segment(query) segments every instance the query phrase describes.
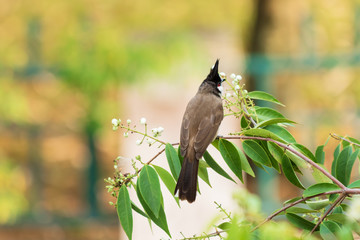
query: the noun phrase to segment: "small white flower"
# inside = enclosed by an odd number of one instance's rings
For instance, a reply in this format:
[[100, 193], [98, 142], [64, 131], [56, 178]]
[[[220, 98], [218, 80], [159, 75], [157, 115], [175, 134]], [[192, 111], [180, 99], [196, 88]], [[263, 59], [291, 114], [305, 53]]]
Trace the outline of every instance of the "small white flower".
[[124, 137], [127, 138], [128, 136], [128, 132], [124, 132]]
[[117, 126], [118, 126], [118, 125], [120, 122], [118, 119], [114, 118], [113, 117], [112, 122], [111, 120], [112, 125]]
[[248, 91], [246, 89], [242, 92], [246, 95], [248, 94]]
[[136, 145], [139, 145], [137, 146], [141, 145], [141, 140], [136, 140]]
[[158, 133], [162, 133], [164, 130], [164, 128], [160, 126], [160, 127], [157, 128]]
[[129, 119], [127, 119], [127, 124], [131, 124], [131, 120]]
[[224, 79], [226, 76], [227, 75], [223, 72], [220, 72], [219, 74], [222, 79]]
[[156, 128], [154, 128], [150, 130], [154, 133], [154, 134], [158, 132], [158, 129]]
[[232, 85], [234, 85], [234, 86], [238, 84], [238, 79], [237, 81], [236, 79], [232, 81]]
[[226, 98], [229, 98], [233, 95], [231, 93], [226, 93]]
[[230, 76], [230, 78], [235, 79], [236, 76], [233, 72]]
[[112, 130], [113, 128], [113, 132], [114, 131], [118, 129], [118, 126], [113, 126]]
[[153, 144], [153, 143], [156, 141], [152, 139], [148, 139], [146, 140], [149, 145]]
[[236, 80], [240, 81], [241, 79], [242, 81], [242, 76], [241, 75], [237, 75], [236, 78]]
[[140, 123], [143, 125], [147, 124], [146, 123], [146, 118], [142, 117], [140, 120]]
[[240, 88], [239, 84], [238, 86], [237, 84], [235, 87], [235, 90], [239, 90]]
[[114, 169], [117, 169], [119, 167], [116, 165], [114, 165]]

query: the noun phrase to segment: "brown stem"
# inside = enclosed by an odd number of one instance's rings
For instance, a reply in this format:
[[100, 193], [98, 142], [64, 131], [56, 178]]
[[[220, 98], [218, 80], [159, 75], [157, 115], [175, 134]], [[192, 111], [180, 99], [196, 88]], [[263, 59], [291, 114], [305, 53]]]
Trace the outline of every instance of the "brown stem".
[[312, 234], [321, 223], [322, 223], [326, 216], [328, 216], [330, 213], [336, 206], [337, 205], [342, 202], [345, 198], [346, 197], [346, 193], [344, 191], [337, 199], [329, 208], [320, 219], [311, 231], [310, 234]]
[[334, 133], [330, 133], [330, 136], [337, 140], [342, 140], [350, 143], [351, 144], [355, 145], [359, 147], [360, 147], [360, 144], [355, 143], [349, 140]]

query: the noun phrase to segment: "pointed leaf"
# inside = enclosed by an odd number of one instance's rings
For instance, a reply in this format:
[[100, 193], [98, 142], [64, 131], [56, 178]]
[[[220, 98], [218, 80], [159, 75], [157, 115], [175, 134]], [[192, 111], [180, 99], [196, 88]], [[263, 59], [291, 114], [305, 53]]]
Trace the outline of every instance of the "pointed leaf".
[[171, 235], [168, 228], [166, 217], [164, 210], [163, 205], [161, 205], [158, 217], [156, 217], [150, 208], [147, 204], [143, 197], [139, 187], [139, 178], [137, 182], [136, 192], [139, 200], [145, 211], [152, 221], [169, 235], [170, 239], [171, 237]]
[[265, 129], [270, 131], [272, 132], [283, 139], [285, 141], [288, 143], [296, 143], [296, 141], [295, 139], [288, 130], [283, 127], [282, 127], [278, 125], [269, 125], [271, 126], [266, 126]]
[[346, 164], [345, 175], [344, 184], [347, 186], [349, 184], [351, 176], [352, 169], [355, 161], [358, 156], [359, 152], [359, 149], [356, 150], [356, 151], [352, 153], [349, 159]]
[[198, 172], [198, 176], [206, 183], [211, 187], [212, 187], [209, 180], [207, 168], [208, 166], [206, 162], [204, 160], [200, 159]]
[[179, 205], [179, 198], [174, 196], [173, 194], [175, 189], [176, 183], [173, 177], [172, 176], [168, 171], [161, 167], [160, 166], [152, 165], [155, 169], [158, 174], [168, 190], [169, 190], [170, 193], [174, 198], [178, 205]]
[[284, 205], [292, 203], [297, 201], [301, 199], [301, 197], [294, 197], [294, 198], [286, 200], [283, 204]]
[[280, 163], [281, 163], [282, 159], [282, 157], [285, 153], [285, 151], [275, 143], [273, 142], [268, 141], [267, 144], [269, 150], [271, 154], [274, 158], [274, 159]]
[[203, 156], [203, 157], [207, 164], [216, 172], [222, 176], [234, 182], [235, 182], [223, 169], [219, 166], [209, 153], [210, 152], [206, 151], [205, 152]]
[[320, 226], [320, 234], [323, 239], [330, 240], [336, 240], [338, 239], [336, 235], [337, 232], [340, 232], [341, 229], [339, 225], [336, 223], [332, 221], [324, 221]]
[[148, 165], [144, 165], [144, 166], [140, 173], [138, 181], [138, 187], [140, 190], [142, 196], [146, 203], [157, 218], [159, 215], [159, 211], [162, 204], [162, 195], [160, 187], [160, 184], [158, 176], [156, 172], [153, 168]]
[[[332, 180], [330, 179], [319, 170], [316, 168], [312, 166], [311, 169], [312, 170], [312, 174], [314, 178], [317, 183], [332, 183]], [[318, 163], [318, 167], [319, 166], [322, 168], [326, 170], [326, 169], [323, 164]]]
[[[287, 213], [286, 216], [290, 223], [291, 223], [297, 227], [303, 229], [310, 231], [315, 227], [315, 224], [293, 213]], [[318, 229], [319, 228], [315, 229], [318, 230]]]
[[136, 212], [144, 217], [149, 219], [149, 216], [143, 211], [134, 203], [131, 201], [131, 208]]
[[325, 153], [323, 149], [324, 149], [324, 145], [320, 145], [322, 146], [318, 146], [315, 153], [316, 161], [314, 162], [324, 164], [325, 157]]
[[273, 119], [276, 118], [280, 118], [285, 119], [285, 118], [282, 114], [275, 110], [271, 108], [265, 107], [260, 107], [256, 106], [255, 108], [255, 112], [253, 112], [249, 111], [250, 114], [252, 118], [257, 119], [261, 122], [265, 120]]
[[[256, 128], [260, 128], [271, 125], [272, 126], [273, 126], [273, 124], [283, 123], [287, 123], [292, 124], [297, 123], [293, 121], [285, 118], [273, 118], [271, 119], [267, 119], [260, 122], [256, 125]], [[274, 125], [275, 126], [276, 126], [278, 125]]]
[[120, 221], [121, 225], [129, 239], [132, 239], [133, 223], [133, 218], [130, 198], [127, 187], [123, 184], [119, 191], [119, 192], [117, 200], [117, 211]]
[[360, 188], [360, 179], [358, 180], [357, 180], [351, 183], [348, 187], [351, 188]]
[[303, 196], [306, 197], [314, 196], [315, 195], [326, 192], [331, 191], [340, 190], [341, 188], [335, 184], [331, 183], [317, 183], [319, 184], [315, 184], [309, 187], [303, 192]]
[[266, 92], [260, 91], [250, 91], [252, 92], [248, 92], [248, 96], [252, 99], [262, 100], [275, 103], [282, 106], [285, 106], [274, 97], [270, 94]]
[[255, 177], [255, 174], [248, 161], [248, 160], [243, 152], [237, 147], [236, 147], [238, 151], [241, 162], [241, 164], [242, 168], [245, 172], [253, 177]]
[[244, 140], [242, 144], [244, 151], [246, 154], [248, 156], [254, 161], [258, 163], [266, 166], [271, 167], [271, 163], [269, 158], [263, 148], [256, 142], [252, 140]]
[[296, 175], [293, 168], [291, 163], [289, 159], [286, 155], [283, 155], [282, 158], [282, 167], [284, 174], [289, 181], [294, 185], [300, 188], [305, 189], [304, 187]]
[[291, 207], [287, 209], [286, 212], [289, 213], [314, 213], [318, 212], [318, 211], [311, 209], [304, 208], [298, 207]]
[[352, 147], [350, 146], [346, 146], [341, 152], [336, 162], [335, 170], [335, 174], [334, 176], [341, 182], [345, 185], [346, 185], [347, 180], [346, 171], [347, 165], [350, 159], [350, 157], [352, 153]]
[[284, 143], [288, 143], [287, 142], [277, 135], [268, 130], [264, 129], [251, 129], [243, 131], [242, 130], [242, 134], [248, 136], [256, 136], [266, 138], [270, 138], [277, 141]]
[[219, 146], [220, 152], [223, 158], [229, 167], [238, 178], [242, 181], [243, 181], [242, 174], [242, 170], [240, 157], [237, 148], [230, 142], [224, 139], [220, 139], [219, 144]]
[[167, 143], [165, 149], [166, 156], [170, 169], [171, 172], [173, 176], [176, 180], [178, 179], [181, 168], [180, 160], [177, 153], [175, 149], [171, 144]]

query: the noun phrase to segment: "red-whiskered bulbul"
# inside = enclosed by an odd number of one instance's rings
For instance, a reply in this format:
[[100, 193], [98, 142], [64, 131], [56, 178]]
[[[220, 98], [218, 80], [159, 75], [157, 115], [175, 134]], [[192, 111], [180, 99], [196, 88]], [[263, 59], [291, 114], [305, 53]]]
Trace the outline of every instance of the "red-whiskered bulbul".
[[219, 60], [218, 59], [206, 78], [199, 87], [198, 91], [188, 104], [185, 111], [182, 122], [180, 136], [180, 152], [184, 159], [175, 190], [175, 195], [179, 190], [179, 198], [182, 200], [186, 200], [190, 203], [194, 202], [196, 197], [198, 172], [199, 160], [203, 155], [210, 143], [214, 140], [217, 135], [217, 131], [224, 116], [220, 89], [223, 79], [219, 76], [218, 69]]

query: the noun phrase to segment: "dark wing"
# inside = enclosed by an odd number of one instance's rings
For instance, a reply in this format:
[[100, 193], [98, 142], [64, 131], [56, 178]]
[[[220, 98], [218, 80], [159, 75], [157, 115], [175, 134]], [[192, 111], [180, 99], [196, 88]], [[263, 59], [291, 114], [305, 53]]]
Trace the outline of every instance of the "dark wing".
[[205, 114], [199, 125], [197, 134], [195, 138], [194, 145], [194, 147], [196, 159], [200, 159], [203, 155], [209, 145], [214, 139], [216, 136], [219, 127], [224, 115], [223, 112], [222, 102], [220, 98], [216, 99], [217, 105], [210, 110], [210, 114]]

